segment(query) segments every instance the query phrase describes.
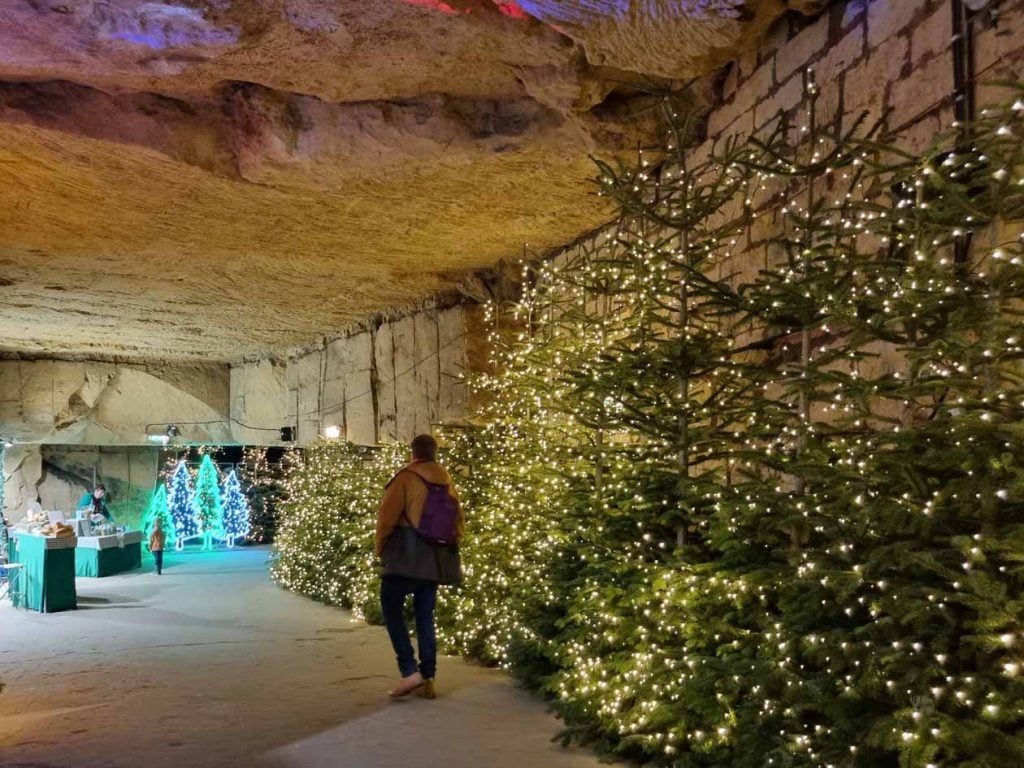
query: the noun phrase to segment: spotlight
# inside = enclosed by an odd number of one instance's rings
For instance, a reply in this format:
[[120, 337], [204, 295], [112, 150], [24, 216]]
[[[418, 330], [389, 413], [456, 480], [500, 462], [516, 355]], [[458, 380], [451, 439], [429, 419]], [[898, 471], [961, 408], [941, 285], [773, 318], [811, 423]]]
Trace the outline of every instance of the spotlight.
[[5, 437], [0, 437], [0, 441], [3, 445], [3, 447], [8, 448], [13, 447], [14, 443], [12, 439]]
[[169, 424], [166, 429], [166, 436], [169, 438], [173, 438], [179, 435], [179, 430], [174, 424]]
[[332, 440], [338, 440], [341, 436], [341, 430], [340, 426], [334, 425], [329, 425], [324, 428], [324, 434], [327, 439]]
[[280, 428], [280, 440], [283, 442], [293, 442], [295, 438], [295, 432], [294, 428], [290, 426]]

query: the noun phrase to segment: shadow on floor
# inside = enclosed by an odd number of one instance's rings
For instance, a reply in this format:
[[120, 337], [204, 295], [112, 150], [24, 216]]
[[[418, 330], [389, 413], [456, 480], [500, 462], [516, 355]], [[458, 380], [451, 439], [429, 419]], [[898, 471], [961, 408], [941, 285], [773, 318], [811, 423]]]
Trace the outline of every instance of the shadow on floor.
[[563, 768], [592, 768], [600, 764], [593, 754], [563, 748], [552, 741], [552, 722], [528, 695], [501, 682], [468, 686], [430, 701], [413, 696], [389, 703], [375, 712], [344, 723], [332, 729], [268, 753], [258, 763], [266, 768], [406, 768], [412, 765], [421, 768], [517, 768], [542, 765]]

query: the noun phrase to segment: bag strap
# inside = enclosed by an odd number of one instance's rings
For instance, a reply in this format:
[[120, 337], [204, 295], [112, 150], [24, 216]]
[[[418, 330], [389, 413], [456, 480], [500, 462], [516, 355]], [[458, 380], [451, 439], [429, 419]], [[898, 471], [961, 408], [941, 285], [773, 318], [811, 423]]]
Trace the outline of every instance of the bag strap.
[[[432, 485], [437, 485], [445, 488], [449, 488], [449, 484], [431, 483], [425, 479], [422, 475], [408, 467], [403, 467], [389, 481], [385, 487], [390, 486], [403, 472], [407, 472], [416, 476], [425, 484], [429, 487]], [[401, 512], [401, 517], [406, 521], [407, 527], [411, 528], [424, 543], [431, 543], [426, 541], [416, 526], [413, 525], [404, 506]]]
[[395, 478], [404, 471], [414, 475], [429, 487], [432, 486], [440, 486], [446, 488], [450, 487], [448, 483], [433, 483], [429, 481], [417, 472], [408, 467], [406, 467], [396, 473]]

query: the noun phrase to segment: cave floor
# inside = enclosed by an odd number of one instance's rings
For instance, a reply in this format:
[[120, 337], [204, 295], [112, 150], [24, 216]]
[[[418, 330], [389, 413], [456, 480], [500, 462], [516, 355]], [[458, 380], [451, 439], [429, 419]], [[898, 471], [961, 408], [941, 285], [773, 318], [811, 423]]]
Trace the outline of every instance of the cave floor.
[[276, 588], [267, 575], [267, 549], [253, 548], [211, 553], [166, 553], [164, 574], [157, 577], [147, 556], [140, 572], [99, 579], [78, 579], [79, 610], [44, 615], [0, 605], [0, 763], [4, 768], [182, 768], [241, 766], [367, 768], [481, 768], [511, 766], [575, 768], [600, 764], [587, 752], [565, 750], [550, 741], [560, 727], [539, 702], [515, 687], [503, 673], [446, 657], [439, 660], [439, 699], [389, 701], [384, 693], [397, 674], [385, 630], [360, 623], [345, 611], [318, 604]]

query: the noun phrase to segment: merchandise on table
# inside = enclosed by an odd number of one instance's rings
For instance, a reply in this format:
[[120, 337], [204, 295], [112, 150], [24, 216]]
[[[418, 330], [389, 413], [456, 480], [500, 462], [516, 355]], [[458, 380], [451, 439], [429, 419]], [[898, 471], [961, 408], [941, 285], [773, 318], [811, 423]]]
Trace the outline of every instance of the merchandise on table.
[[40, 529], [39, 533], [44, 536], [63, 537], [76, 536], [75, 529], [63, 522], [53, 522], [45, 525]]

